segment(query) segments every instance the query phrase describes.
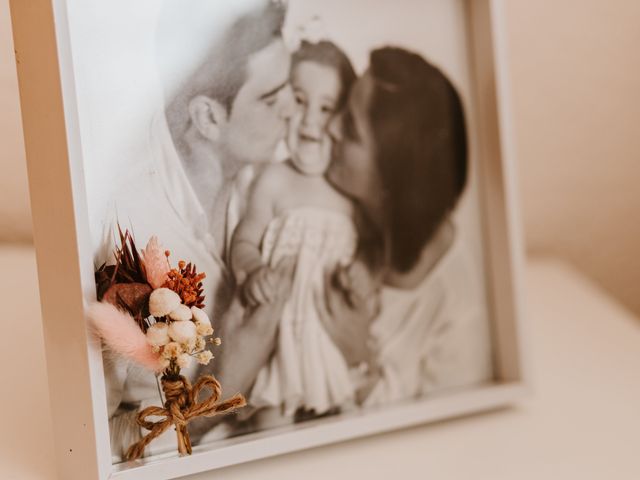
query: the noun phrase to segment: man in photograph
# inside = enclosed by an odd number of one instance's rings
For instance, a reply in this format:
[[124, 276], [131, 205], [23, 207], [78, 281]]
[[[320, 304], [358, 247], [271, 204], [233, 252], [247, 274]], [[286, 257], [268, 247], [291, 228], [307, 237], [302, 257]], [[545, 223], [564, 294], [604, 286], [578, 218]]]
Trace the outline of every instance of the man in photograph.
[[[289, 81], [290, 56], [280, 35], [285, 11], [279, 2], [251, 1], [222, 27], [220, 23], [221, 8], [206, 0], [190, 4], [187, 10], [178, 0], [166, 0], [157, 29], [160, 78], [164, 83], [164, 108], [153, 118], [150, 137], [140, 152], [143, 158], [132, 159], [137, 178], [123, 186], [121, 194], [116, 195], [118, 221], [130, 225], [137, 242], [142, 243], [155, 234], [171, 251], [170, 259], [175, 265], [181, 258], [196, 263], [198, 270], [206, 273], [205, 288], [207, 311], [216, 323], [224, 314], [224, 326], [218, 330], [232, 346], [220, 354], [220, 360], [235, 367], [217, 373], [227, 393], [246, 392], [273, 345], [264, 339], [275, 333], [278, 303], [249, 313], [236, 304], [229, 307], [233, 297], [233, 282], [224, 261], [227, 228], [232, 228], [243, 200], [234, 179], [244, 165], [272, 160], [278, 145], [285, 136], [288, 119], [294, 107]], [[142, 436], [134, 418], [142, 408], [161, 403], [154, 374], [106, 356], [105, 369], [113, 457], [122, 457], [127, 448]], [[284, 292], [293, 267], [285, 263], [272, 272]], [[174, 448], [175, 436], [169, 432], [151, 446], [154, 452]], [[251, 358], [236, 359], [233, 343], [241, 342], [245, 353], [250, 346]], [[215, 38], [206, 45], [198, 34], [213, 29]], [[196, 368], [184, 369], [183, 375], [194, 377]], [[206, 22], [215, 19], [215, 28]], [[253, 318], [244, 319], [245, 313]]]

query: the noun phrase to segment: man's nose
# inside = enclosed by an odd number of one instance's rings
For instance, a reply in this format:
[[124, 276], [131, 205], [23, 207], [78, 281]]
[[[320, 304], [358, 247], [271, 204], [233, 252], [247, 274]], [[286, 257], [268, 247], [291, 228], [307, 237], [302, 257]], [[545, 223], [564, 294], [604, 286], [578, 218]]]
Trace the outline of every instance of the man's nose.
[[283, 119], [288, 119], [293, 116], [295, 112], [296, 104], [294, 95], [293, 90], [290, 84], [287, 84], [280, 93], [282, 94], [281, 101], [281, 105], [280, 114]]

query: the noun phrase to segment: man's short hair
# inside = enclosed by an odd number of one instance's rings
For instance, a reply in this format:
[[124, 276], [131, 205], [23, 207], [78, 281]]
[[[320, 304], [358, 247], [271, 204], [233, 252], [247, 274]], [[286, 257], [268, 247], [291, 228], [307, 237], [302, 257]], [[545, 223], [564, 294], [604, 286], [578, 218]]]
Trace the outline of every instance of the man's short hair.
[[[199, 12], [212, 18], [206, 19], [191, 18], [193, 22], [199, 24], [196, 32], [189, 32], [189, 22], [171, 32], [172, 36], [165, 35], [160, 41], [174, 58], [165, 66], [165, 76], [174, 79], [171, 86], [166, 89], [167, 101], [171, 101], [174, 95], [184, 95], [192, 98], [197, 95], [205, 95], [218, 101], [230, 112], [234, 101], [239, 91], [246, 81], [248, 61], [251, 55], [265, 48], [280, 36], [286, 12], [285, 2], [276, 0], [243, 0], [235, 11], [227, 4], [224, 10], [215, 0], [200, 0], [205, 2], [192, 7], [176, 0], [170, 0], [171, 7], [165, 13], [164, 24], [169, 26], [164, 30], [170, 30], [173, 26], [171, 15], [181, 11], [192, 9], [195, 17]], [[166, 71], [175, 69], [174, 65], [187, 65], [187, 71]], [[182, 60], [185, 56], [190, 60]], [[230, 21], [224, 19], [230, 17]]]
[[376, 144], [375, 154], [384, 188], [386, 215], [386, 226], [391, 236], [391, 260], [394, 268], [405, 273], [416, 264], [424, 248], [454, 208], [464, 189], [467, 178], [467, 142], [464, 112], [459, 94], [445, 75], [419, 55], [399, 48], [386, 47], [373, 51], [370, 58], [371, 72], [374, 79], [374, 88], [369, 107], [370, 120]]

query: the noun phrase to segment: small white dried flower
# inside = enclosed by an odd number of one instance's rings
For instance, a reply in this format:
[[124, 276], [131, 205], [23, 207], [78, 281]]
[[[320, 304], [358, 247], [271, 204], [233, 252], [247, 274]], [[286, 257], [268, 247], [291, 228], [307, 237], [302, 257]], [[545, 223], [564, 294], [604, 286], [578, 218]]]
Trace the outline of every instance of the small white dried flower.
[[211, 322], [207, 314], [201, 309], [197, 307], [193, 306], [192, 308], [191, 306], [191, 311], [193, 318], [194, 321], [198, 324], [206, 324], [211, 325]]
[[208, 325], [209, 324], [198, 323], [196, 328], [197, 334], [203, 336], [207, 336], [213, 334], [213, 329], [210, 324]]
[[146, 333], [146, 339], [149, 344], [153, 347], [160, 347], [165, 345], [170, 342], [168, 331], [168, 327], [166, 323], [162, 322], [157, 322], [149, 327]]
[[181, 304], [181, 298], [177, 293], [167, 288], [159, 288], [152, 292], [149, 299], [149, 313], [155, 317], [162, 317], [168, 315]]
[[173, 311], [171, 311], [169, 315], [171, 319], [178, 321], [186, 321], [192, 319], [192, 314], [190, 308], [183, 304], [179, 304]]
[[191, 361], [191, 356], [185, 353], [182, 353], [184, 354], [180, 354], [177, 358], [176, 363], [182, 370], [182, 368], [186, 368], [190, 365]]
[[216, 346], [220, 346], [222, 342], [222, 341], [220, 337], [215, 337], [214, 339], [213, 337], [212, 343]]
[[195, 352], [199, 352], [203, 350], [204, 349], [206, 345], [206, 341], [205, 340], [202, 336], [197, 336], [196, 341], [194, 346], [194, 350]]
[[166, 345], [165, 346], [163, 350], [163, 356], [166, 358], [177, 358], [180, 354], [184, 353], [180, 344], [176, 342], [171, 342]]
[[210, 351], [206, 350], [202, 352], [201, 352], [196, 355], [197, 362], [203, 365], [207, 365], [213, 357], [212, 353]]
[[159, 363], [160, 361], [160, 365], [163, 370], [168, 368], [170, 366], [170, 362], [169, 359], [165, 358], [160, 358]]
[[191, 339], [183, 345], [183, 350], [188, 353], [194, 353], [195, 351], [198, 336], [196, 335]]
[[189, 321], [173, 321], [169, 326], [169, 337], [176, 342], [184, 344], [195, 344], [196, 330], [196, 326], [193, 322]]

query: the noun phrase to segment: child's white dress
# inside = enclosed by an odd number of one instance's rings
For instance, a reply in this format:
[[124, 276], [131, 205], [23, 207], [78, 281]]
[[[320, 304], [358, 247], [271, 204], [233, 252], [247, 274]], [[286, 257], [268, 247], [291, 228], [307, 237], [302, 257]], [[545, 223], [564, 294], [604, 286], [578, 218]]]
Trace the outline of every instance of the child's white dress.
[[280, 323], [276, 349], [268, 364], [260, 371], [251, 393], [250, 402], [255, 407], [271, 406], [282, 407], [285, 416], [293, 415], [299, 407], [321, 414], [336, 406], [344, 405], [353, 400], [354, 390], [344, 358], [323, 327], [316, 307], [315, 298], [324, 298], [324, 280], [326, 272], [333, 272], [337, 265], [348, 265], [354, 257], [357, 240], [357, 233], [352, 219], [345, 214], [321, 208], [305, 207], [291, 210], [284, 215], [273, 219], [266, 230], [262, 243], [263, 263], [273, 267], [284, 257], [293, 256], [297, 259], [290, 297], [284, 308]]

